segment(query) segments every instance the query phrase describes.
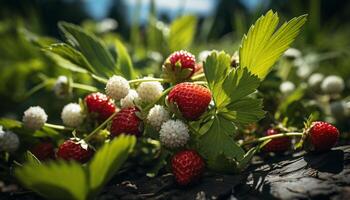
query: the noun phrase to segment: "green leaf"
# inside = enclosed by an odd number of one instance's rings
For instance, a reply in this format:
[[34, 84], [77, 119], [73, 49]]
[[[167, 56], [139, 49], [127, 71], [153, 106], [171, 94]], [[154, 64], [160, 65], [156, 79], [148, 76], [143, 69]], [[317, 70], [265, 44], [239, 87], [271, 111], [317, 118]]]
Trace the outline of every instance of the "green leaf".
[[216, 106], [219, 107], [223, 107], [240, 99], [254, 92], [259, 85], [260, 81], [258, 77], [252, 74], [245, 68], [240, 68], [240, 67], [236, 69], [232, 69], [223, 83], [222, 88], [229, 97], [229, 98], [222, 102], [223, 103]]
[[288, 108], [292, 103], [297, 102], [302, 99], [307, 89], [305, 85], [301, 84], [296, 90], [283, 100], [279, 106], [275, 115], [276, 119], [280, 118], [282, 116], [280, 115], [286, 114]]
[[196, 17], [192, 16], [183, 16], [173, 21], [171, 25], [170, 26], [170, 31], [168, 39], [169, 50], [172, 52], [174, 51], [188, 48], [192, 43], [193, 41], [197, 23], [197, 21]]
[[16, 120], [5, 118], [0, 118], [0, 125], [7, 129], [18, 128], [22, 127], [22, 123]]
[[133, 136], [128, 136], [122, 135], [112, 140], [109, 144], [105, 144], [94, 156], [93, 160], [91, 162], [88, 167], [90, 184], [89, 187], [91, 190], [91, 197], [95, 196], [99, 191], [112, 177], [116, 173], [127, 158], [130, 152], [133, 148], [136, 142], [136, 138]]
[[22, 166], [15, 169], [15, 174], [19, 181], [26, 187], [38, 193], [48, 199], [72, 199], [77, 200], [94, 199], [103, 187], [120, 168], [127, 158], [137, 139], [133, 136], [126, 136], [122, 135], [114, 139], [109, 143], [104, 145], [100, 150], [96, 152], [92, 161], [88, 165], [86, 170], [82, 165], [75, 162], [69, 162], [61, 160], [48, 162], [41, 164], [35, 161], [35, 156], [30, 153], [27, 154], [29, 161]]
[[81, 164], [75, 162], [55, 161], [57, 162], [52, 161], [44, 164], [40, 164], [33, 162], [27, 163], [21, 167], [15, 168], [15, 174], [18, 180], [26, 187], [38, 193], [44, 197], [48, 199], [55, 199], [59, 200], [62, 199], [83, 200], [87, 199], [88, 189], [88, 182], [87, 177]]
[[231, 59], [229, 55], [224, 52], [219, 52], [213, 51], [207, 58], [205, 62], [204, 63], [204, 70], [205, 74], [209, 87], [211, 90], [214, 101], [217, 106], [220, 106], [224, 101], [228, 99], [228, 97], [227, 93], [223, 90], [222, 89], [222, 85], [225, 80], [230, 69], [230, 67]]
[[[201, 154], [208, 160], [208, 163], [215, 163], [219, 156], [223, 156], [227, 158], [231, 158], [237, 160], [239, 160], [243, 158], [245, 152], [234, 140], [234, 136], [236, 129], [235, 125], [230, 121], [225, 119], [220, 116], [216, 116], [211, 120], [213, 120], [212, 124], [208, 131], [199, 138], [198, 145], [199, 143], [198, 149]], [[218, 166], [209, 164], [209, 168], [216, 170], [221, 170], [217, 168], [220, 166]]]
[[256, 76], [252, 74], [245, 68], [236, 68], [231, 69], [230, 65], [231, 61], [231, 57], [224, 52], [220, 52], [220, 53], [213, 51], [207, 58], [204, 64], [204, 70], [207, 81], [212, 93], [213, 98], [216, 106], [219, 110], [222, 109], [229, 104], [242, 98], [254, 92], [260, 83], [260, 79]]
[[55, 43], [57, 44], [53, 44], [43, 49], [46, 51], [51, 52], [58, 55], [62, 58], [74, 64], [79, 67], [83, 68], [93, 73], [95, 73], [95, 71], [88, 61], [86, 59], [82, 54], [82, 53], [78, 51], [72, 47], [67, 44], [63, 43]]
[[247, 67], [253, 74], [257, 75], [260, 79], [264, 79], [264, 78], [268, 73], [273, 65], [294, 40], [298, 34], [301, 28], [306, 21], [306, 15], [299, 16], [289, 21], [284, 23], [278, 30], [276, 30], [279, 20], [278, 14], [272, 11], [268, 11], [266, 15], [259, 18], [253, 26], [252, 25], [247, 34], [243, 37], [241, 45], [239, 50], [240, 64], [241, 67]]
[[219, 115], [221, 115], [225, 118], [239, 124], [247, 124], [255, 122], [263, 118], [265, 114], [263, 110], [262, 99], [243, 98], [239, 100], [232, 103], [226, 107], [226, 108], [219, 112]]
[[66, 59], [61, 56], [51, 52], [48, 52], [47, 50], [46, 54], [49, 58], [50, 57], [58, 66], [71, 71], [73, 72], [82, 73], [87, 73], [89, 72], [85, 69], [77, 65]]
[[68, 23], [64, 22], [60, 22], [59, 27], [66, 39], [70, 44], [81, 52], [97, 73], [98, 75], [102, 75], [109, 76], [117, 72], [117, 70], [115, 67], [115, 61], [112, 56], [101, 40], [96, 37], [91, 33], [84, 30], [80, 27], [73, 24]]
[[27, 151], [25, 156], [27, 161], [32, 163], [41, 164], [41, 161], [37, 158], [36, 158], [34, 154], [33, 154], [29, 151]]
[[129, 80], [135, 78], [135, 73], [131, 58], [130, 57], [126, 48], [120, 40], [116, 40], [116, 49], [118, 57], [118, 59], [116, 65], [117, 67], [120, 71], [123, 77]]

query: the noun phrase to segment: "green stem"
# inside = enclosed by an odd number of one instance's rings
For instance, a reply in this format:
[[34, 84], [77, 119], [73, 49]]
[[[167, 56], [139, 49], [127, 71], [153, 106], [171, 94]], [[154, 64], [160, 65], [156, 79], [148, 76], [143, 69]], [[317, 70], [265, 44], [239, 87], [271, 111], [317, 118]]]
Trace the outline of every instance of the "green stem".
[[196, 75], [191, 78], [191, 80], [197, 80], [205, 77], [205, 74], [203, 73]]
[[77, 83], [72, 83], [71, 85], [73, 88], [80, 89], [92, 92], [96, 92], [99, 91], [98, 88], [91, 86], [83, 84]]
[[59, 130], [62, 130], [71, 131], [75, 129], [67, 127], [60, 125], [52, 124], [48, 123], [46, 123], [45, 122], [44, 127], [46, 127]]
[[86, 136], [84, 140], [87, 141], [89, 141], [92, 137], [92, 136], [98, 132], [100, 130], [109, 122], [115, 117], [118, 112], [113, 113], [107, 120], [106, 120], [95, 129], [87, 136]]
[[258, 143], [268, 140], [282, 137], [291, 136], [301, 136], [304, 134], [300, 132], [291, 132], [289, 133], [283, 133], [267, 136], [263, 137], [253, 140], [243, 142], [241, 145], [242, 146], [249, 144]]
[[194, 81], [193, 83], [201, 85], [206, 85], [209, 84], [205, 81]]
[[162, 82], [167, 82], [167, 81], [166, 79], [158, 78], [141, 78], [143, 79], [138, 79], [130, 80], [129, 83], [130, 84], [138, 83], [143, 82], [151, 82], [155, 81]]

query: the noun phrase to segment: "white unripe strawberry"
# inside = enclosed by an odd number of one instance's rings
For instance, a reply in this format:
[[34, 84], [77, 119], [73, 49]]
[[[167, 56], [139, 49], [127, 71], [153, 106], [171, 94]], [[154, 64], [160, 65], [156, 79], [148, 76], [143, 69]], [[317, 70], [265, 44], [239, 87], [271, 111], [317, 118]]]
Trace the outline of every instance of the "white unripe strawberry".
[[293, 83], [289, 81], [284, 81], [286, 82], [281, 83], [280, 87], [280, 91], [284, 94], [287, 95], [291, 93], [295, 90], [295, 86], [294, 83]]
[[160, 82], [152, 81], [150, 82], [143, 82], [138, 86], [137, 91], [138, 94], [142, 102], [148, 103], [152, 103], [157, 100], [161, 96], [164, 89]]
[[122, 109], [123, 108], [134, 107], [135, 105], [135, 103], [137, 103], [139, 99], [139, 95], [138, 94], [135, 90], [131, 89], [130, 88], [128, 95], [122, 99], [120, 101]]
[[189, 139], [189, 130], [186, 124], [179, 120], [168, 120], [168, 121], [162, 124], [160, 132], [160, 140], [161, 144], [169, 148], [175, 148], [184, 146], [188, 141]]
[[46, 122], [48, 117], [44, 110], [39, 106], [33, 106], [29, 108], [24, 112], [24, 114], [23, 119], [22, 119], [24, 127], [34, 130], [37, 130], [42, 128]]
[[82, 110], [79, 104], [75, 103], [70, 103], [65, 106], [64, 107], [61, 113], [61, 118], [63, 122], [64, 125], [71, 127], [78, 127], [82, 123], [84, 119], [84, 115], [82, 114]]
[[123, 77], [114, 75], [110, 78], [109, 79], [106, 85], [105, 90], [107, 95], [112, 98], [116, 100], [119, 100], [125, 97], [129, 93], [130, 87], [128, 81], [124, 78]]
[[9, 131], [6, 132], [4, 131], [2, 126], [0, 126], [0, 151], [13, 152], [17, 150], [20, 144], [18, 136], [14, 133]]
[[341, 77], [333, 75], [330, 75], [325, 78], [322, 83], [321, 86], [322, 91], [327, 94], [337, 94], [341, 93], [344, 89], [345, 85], [344, 86], [344, 81]]
[[164, 106], [159, 105], [155, 105], [149, 112], [147, 118], [147, 122], [157, 130], [160, 130], [162, 124], [170, 119], [170, 117], [169, 113], [165, 108]]

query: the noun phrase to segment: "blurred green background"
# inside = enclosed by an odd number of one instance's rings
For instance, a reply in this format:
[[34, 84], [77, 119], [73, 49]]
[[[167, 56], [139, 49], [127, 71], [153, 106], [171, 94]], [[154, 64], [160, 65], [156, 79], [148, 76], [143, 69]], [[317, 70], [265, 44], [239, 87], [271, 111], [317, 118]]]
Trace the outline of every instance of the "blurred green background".
[[[247, 32], [251, 24], [260, 16], [270, 9], [278, 12], [280, 17], [283, 21], [302, 14], [308, 14], [308, 21], [293, 47], [297, 48], [302, 54], [301, 59], [292, 61], [298, 67], [288, 68], [291, 62], [287, 59], [283, 59], [277, 64], [276, 73], [272, 73], [261, 87], [261, 91], [267, 91], [264, 96], [266, 100], [265, 110], [275, 113], [274, 105], [286, 100], [278, 95], [278, 87], [281, 81], [291, 80], [297, 86], [305, 82], [312, 73], [319, 72], [325, 75], [338, 75], [342, 77], [346, 86], [341, 96], [336, 98], [349, 102], [350, 70], [350, 1], [344, 0], [308, 0], [278, 0], [274, 1], [262, 0], [178, 0], [174, 1], [162, 0], [28, 0], [15, 1], [10, 0], [0, 0], [0, 79], [2, 83], [0, 87], [0, 117], [7, 117], [20, 119], [23, 112], [29, 105], [39, 105], [46, 109], [49, 116], [49, 121], [59, 121], [61, 108], [67, 103], [79, 97], [83, 97], [86, 91], [75, 90], [73, 95], [67, 98], [57, 98], [52, 90], [56, 78], [60, 75], [65, 75], [73, 78], [75, 82], [94, 85], [103, 88], [86, 75], [75, 74], [65, 69], [57, 67], [59, 64], [41, 49], [46, 45], [63, 40], [57, 26], [58, 21], [65, 21], [80, 25], [85, 29], [101, 37], [108, 46], [112, 46], [115, 37], [120, 39], [128, 49], [139, 76], [153, 74], [157, 77], [160, 73], [161, 64], [171, 52], [180, 48], [187, 49], [196, 55], [198, 60], [200, 52], [213, 49], [224, 50], [232, 54], [237, 51], [243, 34]], [[304, 93], [289, 101], [294, 102], [305, 98], [309, 104], [313, 98]], [[343, 127], [347, 128], [348, 117], [343, 123]], [[304, 104], [301, 108], [296, 105], [292, 108], [306, 109]], [[283, 66], [287, 66], [288, 72], [281, 70]], [[289, 110], [285, 109], [284, 114], [288, 116]], [[298, 117], [294, 112], [290, 117]], [[326, 116], [328, 112], [321, 112]]]

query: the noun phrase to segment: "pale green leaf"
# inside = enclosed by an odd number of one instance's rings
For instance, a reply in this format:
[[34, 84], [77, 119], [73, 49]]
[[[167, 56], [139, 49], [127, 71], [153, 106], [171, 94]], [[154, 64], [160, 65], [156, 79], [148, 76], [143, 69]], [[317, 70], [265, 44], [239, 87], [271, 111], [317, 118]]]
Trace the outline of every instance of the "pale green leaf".
[[228, 99], [228, 94], [222, 89], [222, 85], [230, 69], [230, 67], [231, 59], [229, 55], [224, 52], [219, 52], [213, 51], [207, 58], [203, 66], [205, 74], [209, 87], [211, 90], [214, 101], [217, 106], [222, 104], [224, 101]]
[[59, 200], [63, 199], [72, 200], [83, 200], [87, 199], [88, 189], [88, 180], [83, 168], [80, 164], [73, 162], [58, 161], [54, 162], [52, 161], [43, 164], [39, 164], [32, 162], [27, 163], [21, 167], [15, 168], [15, 174], [18, 180], [26, 187], [36, 192], [44, 197], [48, 199], [55, 199]]
[[188, 48], [192, 43], [194, 38], [197, 22], [197, 21], [196, 17], [192, 16], [183, 16], [173, 21], [171, 25], [170, 26], [170, 30], [168, 39], [168, 43], [170, 51], [175, 51]]
[[223, 83], [222, 86], [221, 90], [222, 90], [230, 97], [227, 100], [222, 102], [223, 103], [216, 106], [220, 107], [223, 107], [244, 97], [254, 92], [259, 85], [260, 81], [258, 77], [252, 74], [245, 68], [240, 68], [240, 67], [237, 69], [232, 69]]
[[93, 159], [90, 163], [88, 167], [90, 184], [89, 187], [91, 191], [91, 196], [95, 196], [98, 192], [112, 177], [119, 169], [126, 160], [130, 152], [133, 148], [136, 142], [136, 138], [134, 136], [126, 135], [128, 136], [122, 135], [113, 139], [110, 143], [106, 144], [95, 154]]
[[[213, 121], [211, 126], [206, 133], [201, 136], [198, 141], [198, 149], [201, 154], [207, 159], [209, 163], [215, 163], [219, 156], [223, 156], [227, 158], [231, 158], [237, 160], [242, 159], [244, 155], [244, 151], [234, 140], [234, 135], [236, 131], [235, 125], [230, 121], [225, 119], [220, 116], [216, 116], [212, 119]], [[218, 170], [218, 166], [216, 165], [209, 165], [210, 169], [212, 167], [216, 170]]]
[[298, 34], [301, 28], [306, 21], [306, 15], [303, 15], [286, 22], [277, 30], [276, 30], [279, 20], [278, 15], [272, 11], [269, 11], [266, 15], [259, 18], [253, 26], [252, 25], [247, 34], [243, 37], [241, 45], [239, 51], [240, 62], [240, 66], [248, 68], [253, 74], [257, 75], [260, 79], [264, 79], [264, 78], [268, 73], [273, 65], [294, 40]]
[[88, 70], [85, 69], [77, 65], [66, 59], [61, 56], [51, 52], [48, 52], [47, 50], [46, 55], [49, 57], [55, 62], [58, 66], [71, 71], [73, 72], [82, 73], [88, 73]]
[[219, 115], [221, 115], [225, 118], [230, 120], [238, 124], [247, 124], [255, 122], [263, 118], [265, 114], [263, 110], [262, 99], [244, 98], [241, 99], [234, 102], [233, 102], [224, 109], [219, 112]]
[[123, 43], [119, 40], [116, 40], [116, 45], [115, 43], [117, 53], [117, 57], [118, 57], [116, 65], [117, 65], [117, 67], [120, 71], [122, 76], [128, 80], [136, 78], [135, 77], [135, 73], [131, 58], [130, 57], [126, 48]]
[[82, 54], [82, 53], [78, 51], [72, 47], [67, 44], [63, 43], [55, 43], [57, 44], [52, 44], [49, 46], [44, 48], [43, 50], [50, 52], [51, 52], [58, 55], [62, 58], [69, 61], [70, 62], [77, 66], [89, 71], [93, 73], [95, 73], [95, 71], [88, 61], [86, 59]]
[[60, 30], [63, 32], [64, 36], [68, 42], [82, 53], [97, 73], [98, 75], [102, 75], [109, 76], [117, 72], [115, 65], [115, 61], [110, 53], [101, 40], [96, 37], [91, 33], [84, 30], [80, 27], [73, 24], [68, 23], [64, 22], [60, 22], [59, 25]]
[[18, 128], [22, 127], [22, 123], [16, 120], [5, 118], [0, 118], [0, 125], [7, 129]]

